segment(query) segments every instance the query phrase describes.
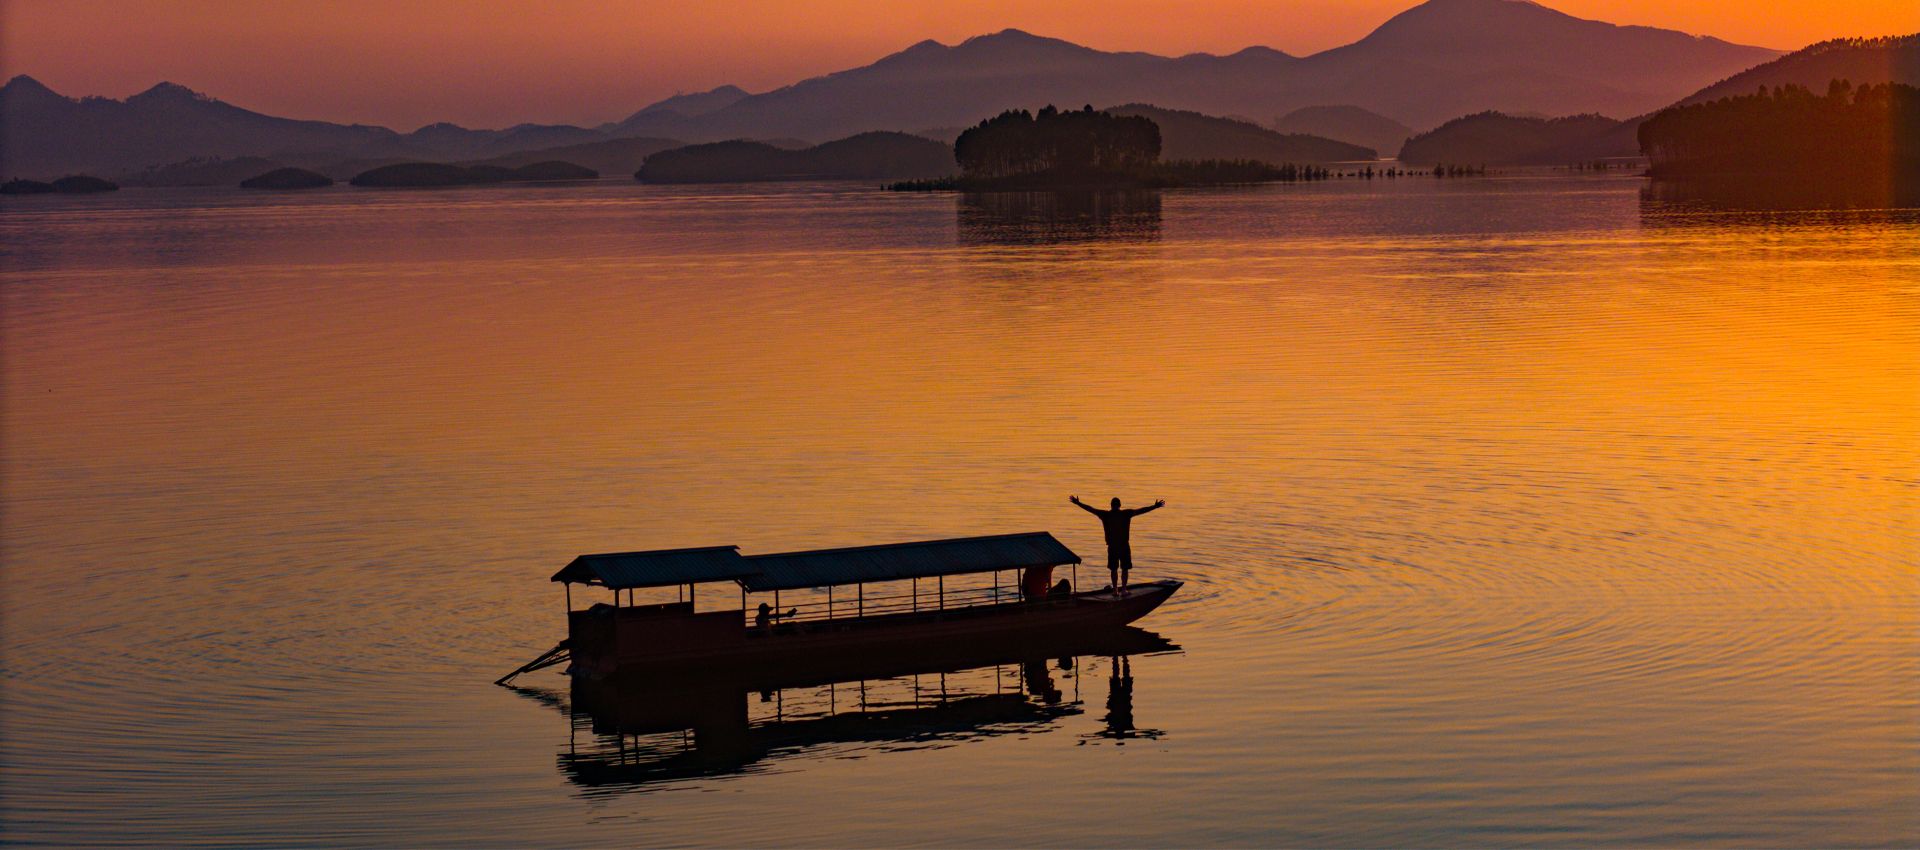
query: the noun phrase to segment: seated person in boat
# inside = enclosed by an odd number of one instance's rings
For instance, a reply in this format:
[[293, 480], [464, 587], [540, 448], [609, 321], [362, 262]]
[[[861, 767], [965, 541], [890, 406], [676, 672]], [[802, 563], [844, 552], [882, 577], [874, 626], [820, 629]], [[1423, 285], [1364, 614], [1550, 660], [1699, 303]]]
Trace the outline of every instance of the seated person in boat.
[[1064, 598], [1072, 595], [1072, 589], [1069, 579], [1062, 578], [1052, 586], [1048, 594], [1048, 598]]
[[785, 612], [774, 612], [767, 603], [763, 602], [759, 604], [755, 618], [755, 627], [765, 630], [769, 629], [775, 620], [795, 617], [798, 608], [791, 608]]

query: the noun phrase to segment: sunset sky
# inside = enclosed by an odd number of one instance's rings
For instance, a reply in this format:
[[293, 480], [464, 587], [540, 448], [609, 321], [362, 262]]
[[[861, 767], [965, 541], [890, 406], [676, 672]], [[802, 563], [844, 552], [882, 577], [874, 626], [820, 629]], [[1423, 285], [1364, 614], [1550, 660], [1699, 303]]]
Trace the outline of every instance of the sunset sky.
[[[538, 4], [447, 0], [346, 0], [309, 4], [260, 3], [255, 0], [0, 0], [0, 73], [32, 75], [63, 94], [123, 97], [167, 79], [254, 110], [293, 117], [380, 124], [406, 131], [437, 120], [490, 128], [524, 122], [594, 124], [617, 119], [661, 97], [732, 83], [756, 92], [868, 62], [928, 37], [947, 43], [1012, 26], [1106, 50], [1135, 50], [1174, 55], [1198, 51], [1225, 53], [1258, 43], [1301, 56], [1357, 40], [1412, 0], [1195, 0], [1186, 4], [1132, 0], [983, 0], [934, 4], [868, 0], [737, 0], [711, 3], [554, 0]], [[1872, 36], [1920, 31], [1920, 4], [1910, 0], [1756, 0], [1731, 11], [1719, 0], [1557, 0], [1544, 4], [1583, 18], [1669, 28], [1786, 50], [1838, 36]]]

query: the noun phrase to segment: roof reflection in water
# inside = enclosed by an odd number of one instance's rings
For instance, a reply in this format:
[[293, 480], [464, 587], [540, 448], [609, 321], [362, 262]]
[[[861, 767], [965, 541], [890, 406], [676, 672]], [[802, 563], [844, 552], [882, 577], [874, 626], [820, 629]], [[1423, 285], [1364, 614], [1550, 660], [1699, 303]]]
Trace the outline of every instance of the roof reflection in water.
[[517, 687], [513, 690], [566, 711], [573, 726], [568, 749], [557, 757], [561, 773], [592, 792], [644, 789], [679, 780], [757, 772], [786, 761], [842, 755], [850, 748], [888, 751], [1010, 734], [1033, 734], [1056, 730], [1060, 719], [1087, 713], [1083, 699], [1099, 699], [1101, 694], [1081, 694], [1080, 672], [1087, 656], [1104, 657], [1110, 670], [1103, 730], [1095, 734], [1107, 738], [1158, 737], [1162, 732], [1132, 726], [1130, 655], [1178, 651], [1178, 647], [1156, 634], [1125, 626], [1075, 635], [1026, 636], [1021, 639], [957, 647], [912, 658], [876, 656], [819, 660], [803, 667], [659, 671], [600, 681], [575, 679], [569, 697], [549, 689]]

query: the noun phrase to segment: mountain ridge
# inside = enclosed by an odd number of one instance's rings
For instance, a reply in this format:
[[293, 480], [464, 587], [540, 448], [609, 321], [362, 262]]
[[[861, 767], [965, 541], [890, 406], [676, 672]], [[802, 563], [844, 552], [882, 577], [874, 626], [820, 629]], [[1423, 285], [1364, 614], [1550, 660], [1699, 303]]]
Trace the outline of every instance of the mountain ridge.
[[1008, 108], [1096, 103], [1143, 103], [1213, 116], [1272, 116], [1323, 103], [1355, 106], [1416, 129], [1489, 109], [1510, 113], [1640, 115], [1665, 106], [1712, 80], [1725, 78], [1781, 55], [1776, 51], [1666, 30], [1583, 20], [1524, 0], [1430, 0], [1396, 15], [1354, 43], [1302, 57], [1255, 45], [1229, 54], [1192, 53], [1176, 58], [1141, 52], [1108, 52], [1013, 28], [975, 36], [951, 46], [927, 39], [859, 67], [837, 70], [754, 95], [731, 85], [667, 98], [599, 127], [523, 124], [499, 130], [476, 130], [438, 122], [405, 134], [383, 127], [284, 118], [252, 112], [167, 81], [124, 100], [64, 97], [23, 74], [0, 88], [0, 176], [44, 176], [81, 171], [122, 174], [197, 157], [259, 156], [300, 165], [383, 159], [470, 160], [622, 137], [646, 137], [697, 142], [750, 138], [837, 139], [863, 132], [965, 127]]

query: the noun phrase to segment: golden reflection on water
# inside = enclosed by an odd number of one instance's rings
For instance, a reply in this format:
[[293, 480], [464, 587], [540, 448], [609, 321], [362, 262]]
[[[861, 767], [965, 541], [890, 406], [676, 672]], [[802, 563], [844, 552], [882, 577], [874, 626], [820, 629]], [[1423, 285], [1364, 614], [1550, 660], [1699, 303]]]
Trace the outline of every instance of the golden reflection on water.
[[[50, 842], [430, 843], [1213, 844], [1890, 844], [1920, 836], [1916, 487], [1920, 479], [1920, 225], [1904, 214], [1706, 216], [1642, 200], [1630, 179], [1528, 179], [1200, 193], [1041, 208], [808, 187], [674, 191], [607, 185], [570, 195], [510, 189], [255, 200], [219, 193], [126, 193], [102, 207], [0, 209], [4, 294], [4, 449], [9, 831]], [[1132, 716], [1160, 736], [1100, 747], [1102, 677], [1084, 712], [1019, 734], [974, 734], [961, 746], [802, 749], [773, 769], [648, 786], [659, 793], [576, 796], [555, 770], [570, 724], [487, 682], [558, 636], [559, 595], [544, 578], [577, 552], [728, 543], [759, 551], [1046, 528], [1093, 560], [1099, 535], [1064, 503], [1067, 494], [1172, 503], [1140, 524], [1142, 573], [1191, 581], [1147, 626], [1186, 650], [1132, 659]], [[131, 826], [102, 827], [105, 810], [138, 814]]]

